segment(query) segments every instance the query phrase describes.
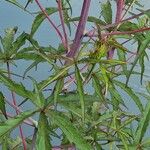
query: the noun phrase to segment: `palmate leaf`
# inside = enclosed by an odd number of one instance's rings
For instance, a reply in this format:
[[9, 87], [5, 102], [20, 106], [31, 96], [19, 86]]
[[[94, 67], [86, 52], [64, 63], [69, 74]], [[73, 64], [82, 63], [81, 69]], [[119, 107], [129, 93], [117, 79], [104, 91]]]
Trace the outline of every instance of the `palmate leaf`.
[[140, 120], [138, 124], [138, 128], [137, 128], [134, 140], [135, 143], [137, 144], [141, 143], [142, 140], [147, 130], [148, 126], [150, 122], [150, 102], [149, 100], [143, 112]]
[[9, 132], [15, 128], [19, 125], [26, 119], [33, 115], [38, 111], [36, 110], [32, 111], [27, 111], [22, 113], [15, 117], [11, 119], [6, 120], [5, 122], [1, 122], [0, 125], [0, 139], [4, 136]]
[[4, 38], [1, 38], [1, 42], [3, 47], [4, 52], [5, 52], [9, 54], [9, 51], [13, 50], [12, 49], [12, 44], [14, 40], [14, 36], [17, 30], [17, 27], [13, 27], [15, 28], [9, 28], [5, 30], [5, 34]]
[[115, 80], [114, 79], [114, 84], [116, 84], [118, 86], [129, 95], [138, 107], [141, 113], [142, 111], [143, 113], [144, 108], [143, 110], [143, 106], [141, 100], [139, 98], [133, 91], [130, 87], [128, 87], [123, 83], [119, 81]]
[[63, 131], [67, 138], [70, 142], [75, 144], [76, 147], [80, 150], [91, 150], [93, 149], [90, 144], [86, 142], [86, 141], [79, 132], [73, 125], [65, 116], [58, 114], [60, 113], [53, 112], [49, 112], [48, 114], [50, 118], [51, 119], [52, 119], [55, 124], [60, 127], [62, 131]]
[[[74, 114], [80, 118], [82, 118], [82, 112], [81, 108], [80, 108], [78, 103], [71, 103], [70, 101], [70, 103], [63, 101], [64, 102], [60, 101], [59, 102], [58, 101], [59, 105], [63, 106], [64, 108]], [[92, 118], [86, 113], [85, 114], [85, 122], [91, 122]]]
[[[36, 17], [32, 25], [30, 36], [31, 35], [32, 37], [40, 26], [43, 21], [44, 21], [46, 17], [45, 14], [44, 15], [41, 11]], [[45, 11], [46, 11], [48, 15], [50, 15], [57, 12], [59, 10], [55, 7], [49, 7], [51, 8], [46, 8]]]
[[112, 12], [111, 5], [110, 1], [107, 0], [107, 2], [102, 4], [101, 5], [102, 12], [101, 13], [106, 23], [111, 24], [112, 22]]
[[30, 91], [26, 89], [25, 88], [22, 84], [19, 84], [11, 80], [6, 76], [4, 74], [0, 73], [0, 82], [1, 82], [6, 86], [12, 91], [13, 91], [17, 94], [25, 98], [27, 98], [31, 100], [31, 102], [33, 102], [36, 106], [41, 107], [41, 105], [37, 100], [36, 95], [35, 93]]
[[80, 72], [80, 71], [77, 65], [75, 65], [75, 73], [77, 84], [77, 90], [79, 94], [81, 107], [82, 111], [82, 118], [84, 122], [85, 119], [85, 108], [84, 95], [84, 91], [82, 79]]
[[[127, 77], [126, 86], [128, 84], [129, 80], [130, 77], [133, 71], [133, 70], [137, 63], [141, 56], [142, 58], [143, 56], [143, 55], [146, 49], [150, 43], [150, 34], [148, 34], [150, 33], [146, 34], [145, 39], [142, 41], [141, 42], [138, 49], [138, 54], [136, 56], [132, 66], [129, 73]], [[143, 71], [142, 69], [141, 75], [142, 77]]]
[[50, 150], [52, 148], [50, 143], [49, 128], [48, 130], [49, 126], [49, 125], [46, 115], [42, 112], [41, 111], [39, 118], [38, 125], [38, 129], [36, 141], [36, 149], [39, 150]]

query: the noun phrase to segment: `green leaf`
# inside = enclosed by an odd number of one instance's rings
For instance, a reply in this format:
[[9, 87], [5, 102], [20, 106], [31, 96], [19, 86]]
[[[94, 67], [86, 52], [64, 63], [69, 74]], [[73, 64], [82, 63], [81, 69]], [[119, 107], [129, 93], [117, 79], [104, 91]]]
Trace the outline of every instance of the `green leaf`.
[[116, 89], [115, 86], [111, 85], [113, 86], [109, 86], [109, 93], [110, 91], [111, 98], [113, 102], [113, 104], [114, 110], [118, 110], [119, 108], [120, 103], [121, 104], [126, 107], [124, 102], [120, 94]]
[[4, 97], [2, 92], [0, 92], [0, 109], [3, 114], [5, 117], [6, 119], [7, 117], [5, 105], [5, 97]]
[[34, 90], [34, 96], [36, 99], [36, 104], [41, 107], [39, 108], [42, 108], [45, 104], [45, 99], [43, 93], [39, 90], [37, 82], [31, 77], [29, 77], [32, 81], [33, 82]]
[[64, 83], [64, 79], [59, 79], [58, 81], [57, 79], [54, 89], [54, 102], [55, 108], [57, 105], [57, 100], [58, 96], [62, 90]]
[[32, 111], [28, 111], [24, 112], [13, 118], [9, 119], [4, 122], [1, 122], [0, 125], [0, 138], [1, 138], [7, 134], [9, 132], [15, 128], [22, 123], [23, 123], [23, 121], [33, 115], [38, 111], [36, 110]]
[[71, 66], [67, 66], [63, 68], [58, 72], [54, 75], [51, 76], [47, 79], [39, 83], [39, 89], [42, 90], [43, 89], [51, 83], [58, 79], [59, 78], [65, 75], [67, 71], [67, 70], [71, 68]]
[[133, 70], [137, 63], [139, 59], [143, 54], [150, 43], [150, 34], [147, 34], [145, 38], [145, 40], [141, 41], [141, 45], [140, 43], [138, 50], [138, 54], [137, 54], [132, 66], [129, 73], [127, 77], [126, 86], [128, 84], [130, 76], [131, 76]]
[[28, 35], [24, 32], [18, 37], [17, 38], [15, 41], [14, 43], [13, 41], [13, 51], [16, 52], [20, 49], [20, 47], [24, 45], [25, 43], [26, 37]]
[[25, 98], [27, 98], [31, 100], [36, 106], [40, 107], [42, 106], [38, 104], [40, 103], [37, 103], [36, 93], [35, 95], [34, 92], [29, 91], [25, 89], [25, 88], [22, 84], [18, 84], [15, 82], [11, 80], [7, 77], [1, 73], [0, 74], [0, 82], [1, 82], [6, 86], [12, 91], [13, 91], [17, 94]]
[[[126, 62], [126, 53], [122, 51], [118, 50], [117, 49], [117, 54], [120, 61]], [[127, 72], [128, 74], [127, 69], [127, 64], [123, 64], [122, 67], [124, 73], [127, 77]]]
[[82, 117], [84, 123], [85, 117], [85, 108], [84, 95], [84, 91], [83, 87], [82, 78], [80, 72], [80, 71], [77, 65], [75, 65], [75, 73], [77, 84], [77, 90], [79, 94], [81, 107], [82, 111]]
[[17, 27], [13, 27], [15, 28], [9, 28], [5, 30], [5, 37], [1, 39], [1, 42], [3, 46], [3, 50], [7, 52], [8, 53], [10, 53], [8, 52], [12, 50], [12, 44], [14, 40], [14, 36], [17, 30]]
[[38, 125], [38, 129], [36, 143], [36, 149], [39, 150], [50, 150], [52, 148], [50, 143], [49, 128], [48, 130], [49, 126], [49, 125], [46, 115], [42, 112], [41, 111], [39, 118]]
[[95, 91], [98, 96], [101, 102], [102, 101], [105, 105], [106, 102], [105, 97], [102, 91], [102, 86], [100, 84], [98, 77], [94, 74], [93, 73], [92, 77]]
[[74, 143], [76, 147], [80, 150], [91, 150], [93, 149], [90, 144], [86, 142], [86, 141], [82, 136], [81, 134], [72, 124], [66, 117], [59, 114], [60, 113], [50, 112], [49, 115], [50, 118], [53, 119], [54, 123], [61, 128], [64, 133], [69, 141], [72, 143]]
[[30, 15], [31, 13], [29, 11], [25, 10], [23, 6], [18, 2], [15, 0], [4, 0], [16, 6], [29, 13]]
[[112, 22], [112, 12], [111, 5], [110, 1], [107, 0], [107, 2], [102, 4], [101, 5], [102, 12], [101, 12], [104, 19], [106, 23], [111, 24]]
[[143, 106], [140, 99], [139, 98], [133, 91], [130, 87], [128, 87], [123, 83], [119, 81], [115, 80], [114, 79], [114, 84], [116, 84], [118, 86], [128, 94], [132, 99], [138, 107], [141, 113], [142, 111], [143, 113], [144, 108], [143, 110]]
[[33, 0], [28, 0], [24, 8], [26, 9], [29, 4], [29, 3], [33, 3]]
[[[79, 104], [77, 103], [71, 103], [70, 101], [70, 103], [63, 101], [59, 101], [59, 104], [64, 107], [65, 107], [66, 110], [68, 110], [77, 116], [81, 118], [82, 118], [82, 111], [80, 107], [79, 109]], [[87, 122], [89, 122], [93, 119], [89, 116], [87, 116], [89, 115], [85, 113], [85, 121]]]
[[146, 138], [146, 139], [143, 140], [145, 141], [142, 141], [141, 146], [143, 148], [150, 148], [150, 138]]
[[[87, 22], [88, 21], [89, 22], [93, 22], [97, 24], [104, 25], [106, 25], [106, 23], [98, 18], [97, 18], [93, 16], [88, 16]], [[78, 21], [80, 20], [80, 17], [73, 17], [75, 18], [71, 18], [69, 21], [69, 22]]]
[[119, 26], [118, 31], [130, 31], [138, 29], [138, 26], [134, 23], [127, 21], [123, 23]]
[[147, 130], [149, 124], [150, 118], [150, 102], [149, 100], [143, 112], [140, 120], [138, 126], [137, 131], [136, 129], [135, 140], [134, 139], [135, 143], [139, 144], [140, 142], [141, 144], [142, 139], [144, 136]]
[[[46, 17], [44, 13], [43, 15], [43, 12], [40, 12], [36, 17], [32, 25], [30, 36], [31, 35], [32, 37], [40, 26], [43, 21], [44, 21]], [[51, 8], [46, 8], [45, 11], [46, 11], [48, 15], [50, 15], [57, 12], [59, 10], [55, 7], [49, 7]]]

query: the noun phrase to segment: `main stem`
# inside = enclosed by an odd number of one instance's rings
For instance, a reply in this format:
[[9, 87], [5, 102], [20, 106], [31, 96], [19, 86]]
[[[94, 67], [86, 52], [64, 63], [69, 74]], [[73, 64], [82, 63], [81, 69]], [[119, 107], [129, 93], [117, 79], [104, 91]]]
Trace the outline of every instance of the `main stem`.
[[80, 19], [76, 32], [73, 44], [70, 51], [69, 52], [68, 54], [67, 52], [67, 56], [72, 58], [75, 57], [76, 54], [80, 47], [83, 36], [84, 31], [85, 29], [86, 21], [87, 23], [88, 14], [90, 6], [91, 0], [84, 0], [81, 13], [80, 18]]
[[[24, 135], [23, 136], [23, 131], [21, 126], [20, 124], [19, 129], [20, 135], [21, 137], [24, 150], [27, 150], [27, 147]], [[12, 101], [15, 107], [16, 106], [17, 106], [15, 93], [12, 91], [11, 92], [12, 97]], [[9, 79], [11, 79], [10, 66], [8, 61], [7, 63], [7, 70]], [[17, 109], [16, 108], [16, 113], [18, 116], [19, 113]]]

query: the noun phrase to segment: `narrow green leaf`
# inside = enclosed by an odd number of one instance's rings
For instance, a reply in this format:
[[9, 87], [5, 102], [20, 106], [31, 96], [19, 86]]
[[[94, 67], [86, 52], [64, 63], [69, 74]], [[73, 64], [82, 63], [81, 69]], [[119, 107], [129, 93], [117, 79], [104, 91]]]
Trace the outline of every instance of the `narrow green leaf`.
[[36, 104], [42, 108], [45, 104], [45, 99], [43, 93], [39, 90], [37, 82], [31, 77], [29, 77], [32, 81], [33, 82], [34, 90], [34, 96], [36, 99]]
[[119, 26], [118, 30], [121, 31], [130, 31], [138, 29], [138, 28], [137, 24], [136, 24], [128, 21], [123, 23]]
[[92, 77], [94, 85], [94, 87], [95, 91], [98, 96], [100, 100], [101, 101], [105, 104], [106, 103], [104, 94], [103, 94], [102, 90], [102, 86], [100, 84], [98, 77], [94, 74], [92, 75], [93, 79]]
[[113, 104], [114, 110], [118, 110], [119, 108], [120, 103], [121, 104], [126, 107], [124, 102], [120, 94], [116, 89], [115, 86], [111, 85], [113, 86], [109, 86], [109, 90], [111, 97], [112, 101], [113, 99]]
[[135, 143], [139, 144], [139, 142], [140, 144], [147, 130], [148, 126], [150, 122], [150, 102], [149, 100], [143, 112], [139, 123], [138, 126], [137, 130], [136, 131], [135, 138], [134, 142], [135, 140]]
[[144, 62], [145, 54], [145, 52], [143, 52], [141, 56], [139, 58], [139, 62], [141, 69], [141, 78], [140, 81], [142, 85], [142, 83], [145, 69], [145, 62], [144, 64], [145, 60]]
[[1, 122], [0, 125], [0, 138], [1, 138], [7, 134], [7, 133], [11, 131], [15, 128], [22, 123], [23, 123], [23, 121], [33, 115], [38, 111], [36, 110], [32, 111], [27, 111], [22, 113], [15, 117], [11, 119], [6, 120], [5, 122]]
[[144, 53], [146, 48], [147, 48], [150, 43], [150, 34], [147, 34], [146, 38], [144, 39], [146, 40], [141, 41], [141, 42], [140, 46], [139, 44], [138, 55], [136, 55], [136, 57], [131, 68], [127, 78], [126, 85], [128, 84], [130, 76], [131, 76], [133, 70], [139, 59], [143, 54]]
[[29, 11], [25, 10], [23, 6], [16, 0], [4, 0], [14, 5], [27, 12], [30, 14], [31, 14]]
[[49, 125], [46, 115], [42, 112], [41, 111], [39, 118], [38, 125], [38, 129], [36, 143], [36, 149], [39, 150], [50, 150], [52, 148], [50, 143], [49, 128], [48, 130], [49, 126]]
[[[30, 35], [33, 36], [34, 34], [40, 26], [43, 21], [44, 21], [46, 17], [45, 14], [44, 15], [41, 11], [36, 17], [32, 25], [31, 31]], [[48, 15], [50, 15], [57, 12], [59, 10], [55, 7], [49, 7], [51, 8], [46, 8], [45, 11], [46, 11]]]
[[80, 72], [80, 71], [77, 65], [75, 65], [75, 73], [77, 84], [77, 90], [79, 94], [81, 106], [82, 112], [82, 117], [84, 123], [85, 117], [85, 109], [84, 94], [84, 90], [83, 86], [82, 79]]
[[111, 24], [112, 22], [112, 12], [111, 5], [110, 1], [107, 0], [107, 2], [102, 4], [101, 5], [102, 12], [101, 12], [104, 19], [106, 23]]
[[[100, 25], [106, 25], [106, 23], [98, 18], [97, 18], [93, 16], [88, 16], [87, 22], [88, 21], [89, 22], [93, 22]], [[80, 20], [80, 17], [73, 17], [75, 18], [71, 18], [69, 21], [69, 22], [78, 21]]]
[[128, 87], [127, 88], [125, 84], [119, 81], [115, 80], [114, 79], [114, 83], [127, 93], [132, 99], [138, 107], [141, 113], [142, 111], [143, 113], [144, 108], [143, 110], [143, 106], [140, 99], [139, 98], [133, 91], [131, 88]]
[[64, 80], [63, 79], [59, 79], [58, 81], [57, 79], [54, 89], [54, 102], [55, 108], [57, 105], [57, 100], [58, 96], [62, 90], [64, 84]]
[[27, 34], [24, 32], [18, 37], [17, 38], [13, 43], [13, 51], [16, 52], [20, 49], [20, 47], [24, 45], [25, 43], [26, 38]]
[[42, 90], [43, 89], [51, 83], [58, 79], [59, 78], [63, 76], [67, 73], [67, 70], [71, 68], [71, 66], [67, 66], [63, 68], [58, 72], [54, 75], [51, 76], [47, 79], [39, 83], [39, 89]]
[[66, 117], [59, 114], [60, 113], [50, 112], [49, 115], [50, 118], [53, 119], [54, 123], [60, 127], [66, 136], [68, 140], [72, 143], [74, 143], [76, 147], [80, 150], [91, 150], [93, 149], [90, 144], [86, 142], [86, 141], [79, 132]]
[[0, 92], [0, 109], [3, 114], [5, 117], [6, 118], [7, 118], [5, 104], [5, 97], [4, 97], [2, 92]]
[[[120, 60], [124, 62], [126, 62], [126, 53], [122, 51], [118, 50], [117, 49], [117, 53], [119, 60]], [[127, 72], [128, 74], [127, 69], [127, 64], [123, 64], [122, 67], [124, 73], [127, 77]]]
[[122, 143], [123, 143], [124, 147], [125, 150], [129, 150], [127, 139], [125, 137], [120, 131], [118, 134], [121, 139]]

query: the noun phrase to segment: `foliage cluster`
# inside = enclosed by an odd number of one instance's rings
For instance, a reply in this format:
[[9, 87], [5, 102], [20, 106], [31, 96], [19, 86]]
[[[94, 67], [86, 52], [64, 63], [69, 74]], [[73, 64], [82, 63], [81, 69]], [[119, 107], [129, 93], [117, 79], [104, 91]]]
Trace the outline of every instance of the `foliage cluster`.
[[[127, 150], [146, 150], [150, 149], [150, 136], [145, 136], [148, 130], [150, 119], [150, 82], [147, 81], [146, 86], [147, 93], [141, 93], [133, 89], [130, 78], [132, 75], [136, 78], [140, 79], [142, 85], [145, 69], [145, 62], [149, 57], [148, 55], [150, 43], [150, 10], [145, 10], [138, 0], [107, 0], [103, 3], [99, 2], [100, 10], [100, 16], [89, 16], [89, 9], [93, 1], [89, 0], [84, 0], [80, 17], [74, 17], [72, 14], [74, 10], [71, 0], [56, 0], [56, 7], [50, 7], [44, 8], [39, 0], [28, 0], [24, 7], [18, 0], [5, 0], [10, 5], [15, 5], [30, 15], [35, 16], [30, 33], [23, 32], [19, 35], [17, 31], [19, 27], [13, 27], [5, 30], [5, 35], [0, 37], [0, 61], [1, 65], [0, 72], [0, 82], [1, 86], [0, 95], [0, 142], [3, 150], [17, 150], [21, 149], [54, 150], [66, 149], [93, 150], [114, 149]], [[35, 37], [35, 33], [38, 34], [38, 29], [46, 19], [50, 25], [56, 32], [56, 39], [58, 36], [58, 48], [52, 45], [48, 46], [41, 46]], [[47, 63], [48, 65], [47, 71], [50, 71], [50, 75], [44, 80], [37, 80], [28, 73], [38, 66]], [[32, 63], [24, 70], [24, 75], [19, 75], [10, 68], [16, 66], [19, 61], [24, 61]], [[132, 112], [127, 107], [126, 101], [127, 96], [135, 105], [139, 111], [138, 115]], [[39, 6], [40, 11], [32, 13], [28, 8], [30, 4]], [[24, 126], [27, 126], [29, 130], [32, 129], [33, 133], [29, 137], [25, 136]], [[15, 128], [19, 129], [20, 135], [15, 139], [11, 133]], [[51, 15], [56, 15], [60, 21], [60, 25], [58, 25], [51, 19]], [[28, 102], [33, 104], [32, 109], [21, 110]], [[59, 139], [61, 145], [53, 145], [53, 139]], [[15, 111], [15, 114], [9, 113], [8, 106], [12, 107]], [[27, 81], [31, 83], [32, 88], [28, 89], [25, 83]], [[7, 86], [7, 95], [2, 89]], [[7, 100], [10, 92], [12, 101]], [[134, 45], [135, 49], [130, 49], [130, 45]], [[91, 28], [86, 30], [86, 24]], [[71, 39], [75, 32], [75, 38]], [[115, 6], [115, 12], [112, 10]], [[134, 13], [135, 8], [137, 13]], [[135, 67], [138, 66], [138, 71]]]

